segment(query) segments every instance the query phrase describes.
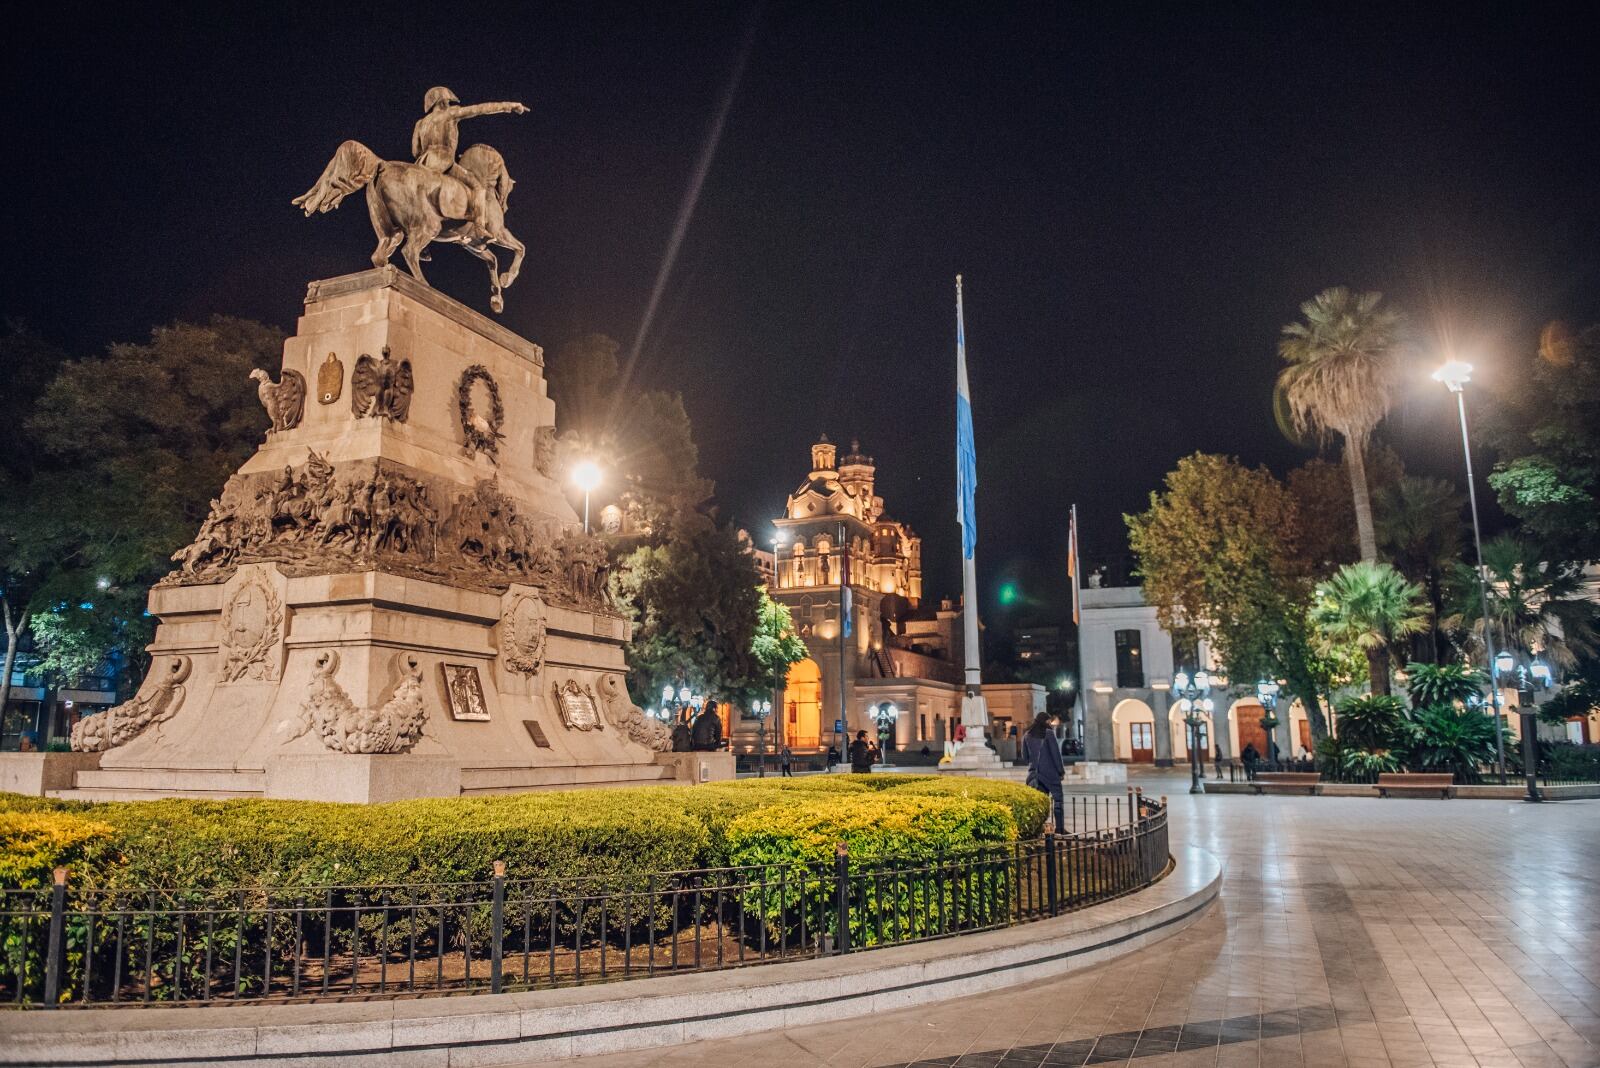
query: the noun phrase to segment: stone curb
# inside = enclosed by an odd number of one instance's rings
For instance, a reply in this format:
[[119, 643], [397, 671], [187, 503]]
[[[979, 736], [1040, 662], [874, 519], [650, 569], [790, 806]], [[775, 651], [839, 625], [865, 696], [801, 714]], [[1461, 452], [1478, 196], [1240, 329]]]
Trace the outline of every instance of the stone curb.
[[[1520, 800], [1526, 797], [1526, 788], [1519, 780], [1506, 785], [1460, 785], [1451, 787], [1451, 798], [1467, 800]], [[1591, 799], [1600, 798], [1600, 784], [1572, 784], [1540, 787], [1541, 796], [1549, 801]], [[1378, 798], [1377, 787], [1373, 785], [1336, 783], [1322, 783], [1316, 787], [1315, 796], [1328, 796]], [[1258, 796], [1250, 783], [1217, 783], [1207, 782], [1204, 789], [1206, 794]], [[1307, 796], [1302, 789], [1296, 795]]]
[[1062, 917], [995, 931], [844, 956], [561, 990], [339, 1004], [9, 1012], [0, 1015], [0, 1065], [46, 1068], [116, 1065], [234, 1066], [248, 1064], [449, 1068], [544, 1061], [669, 1045], [858, 1017], [1043, 980], [1104, 962], [1176, 933], [1196, 918], [1217, 895], [1222, 867], [1214, 854], [1191, 847], [1174, 850], [1175, 870], [1145, 891]]

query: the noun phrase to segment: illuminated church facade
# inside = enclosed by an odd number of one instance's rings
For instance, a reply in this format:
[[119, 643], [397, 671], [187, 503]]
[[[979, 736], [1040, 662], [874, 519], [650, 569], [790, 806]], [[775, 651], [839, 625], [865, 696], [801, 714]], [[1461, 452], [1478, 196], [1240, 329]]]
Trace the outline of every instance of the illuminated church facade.
[[[789, 496], [784, 515], [774, 520], [778, 538], [755, 550], [773, 598], [787, 607], [811, 656], [792, 666], [783, 688], [774, 698], [768, 746], [787, 744], [797, 754], [844, 751], [848, 739], [861, 729], [895, 749], [940, 751], [960, 720], [962, 641], [960, 604], [945, 599], [936, 606], [924, 605], [921, 540], [908, 525], [889, 516], [875, 486], [876, 464], [854, 441], [844, 457], [825, 436], [810, 448], [810, 472]], [[984, 686], [1001, 739], [1012, 722], [1023, 727], [1044, 705], [1043, 688], [1027, 685]], [[738, 724], [733, 741], [736, 750], [754, 750], [756, 723], [747, 719]], [[841, 602], [848, 607], [849, 627], [841, 629]]]

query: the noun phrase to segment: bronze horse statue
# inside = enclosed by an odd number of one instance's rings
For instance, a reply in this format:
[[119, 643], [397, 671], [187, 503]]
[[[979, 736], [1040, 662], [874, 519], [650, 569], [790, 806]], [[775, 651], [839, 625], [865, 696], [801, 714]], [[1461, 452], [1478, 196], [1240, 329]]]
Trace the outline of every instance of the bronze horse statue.
[[[427, 284], [420, 265], [426, 258], [427, 245], [435, 241], [460, 245], [489, 266], [492, 308], [497, 313], [504, 310], [502, 291], [516, 281], [526, 248], [505, 226], [505, 212], [513, 185], [500, 152], [485, 144], [472, 145], [455, 160], [458, 121], [480, 115], [528, 110], [519, 103], [496, 103], [461, 107], [451, 91], [437, 86], [426, 95], [427, 114], [418, 122], [412, 138], [417, 162], [384, 161], [357, 140], [343, 141], [311, 190], [293, 200], [307, 215], [336, 209], [346, 196], [365, 187], [369, 215], [379, 243], [372, 255], [373, 266], [384, 266], [398, 248], [413, 276]], [[502, 273], [492, 244], [512, 251], [510, 266]]]

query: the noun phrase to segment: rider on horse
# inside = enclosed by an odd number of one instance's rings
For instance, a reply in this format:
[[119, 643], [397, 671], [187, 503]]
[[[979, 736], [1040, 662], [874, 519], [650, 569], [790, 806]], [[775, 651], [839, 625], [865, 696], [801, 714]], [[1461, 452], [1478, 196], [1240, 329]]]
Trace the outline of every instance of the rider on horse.
[[491, 235], [486, 215], [486, 186], [482, 179], [457, 163], [460, 120], [486, 115], [505, 113], [525, 114], [528, 110], [521, 102], [495, 102], [463, 107], [454, 93], [446, 87], [434, 87], [425, 94], [424, 104], [426, 113], [415, 125], [412, 137], [412, 150], [417, 164], [433, 171], [449, 175], [463, 183], [469, 191], [469, 220], [486, 239]]

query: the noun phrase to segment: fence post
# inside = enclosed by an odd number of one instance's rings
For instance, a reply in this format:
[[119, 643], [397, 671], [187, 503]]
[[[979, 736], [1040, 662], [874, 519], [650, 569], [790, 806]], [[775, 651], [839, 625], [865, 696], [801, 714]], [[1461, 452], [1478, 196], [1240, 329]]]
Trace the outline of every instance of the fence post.
[[491, 959], [490, 976], [492, 993], [500, 993], [502, 986], [503, 958], [505, 867], [505, 861], [497, 860], [493, 865], [491, 919], [492, 930], [491, 937]]
[[50, 926], [48, 934], [44, 1000], [47, 1007], [57, 1007], [60, 999], [61, 979], [65, 953], [64, 921], [67, 869], [63, 867], [56, 867], [53, 873]]
[[846, 844], [840, 841], [836, 846], [835, 869], [837, 921], [837, 936], [835, 950], [838, 954], [850, 951], [849, 911], [848, 852]]
[[1060, 899], [1058, 879], [1058, 860], [1057, 837], [1056, 833], [1046, 833], [1045, 838], [1045, 848], [1047, 868], [1046, 888], [1051, 917], [1058, 916]]

